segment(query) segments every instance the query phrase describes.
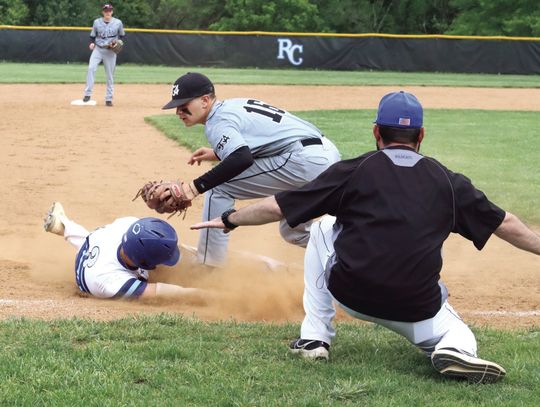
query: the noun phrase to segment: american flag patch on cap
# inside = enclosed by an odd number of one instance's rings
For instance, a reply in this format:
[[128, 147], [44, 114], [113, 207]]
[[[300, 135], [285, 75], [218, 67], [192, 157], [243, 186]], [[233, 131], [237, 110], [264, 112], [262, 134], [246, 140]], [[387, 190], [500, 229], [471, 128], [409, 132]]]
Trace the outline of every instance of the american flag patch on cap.
[[398, 123], [400, 125], [406, 126], [410, 126], [411, 122], [410, 118], [401, 118], [400, 116]]

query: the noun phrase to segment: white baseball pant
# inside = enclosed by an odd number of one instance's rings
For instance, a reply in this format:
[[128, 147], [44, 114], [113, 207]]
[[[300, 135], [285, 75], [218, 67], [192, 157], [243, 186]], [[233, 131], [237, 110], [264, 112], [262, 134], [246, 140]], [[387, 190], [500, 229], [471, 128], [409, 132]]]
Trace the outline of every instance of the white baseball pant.
[[[335, 315], [334, 300], [326, 284], [326, 277], [335, 261], [334, 243], [340, 231], [335, 222], [335, 218], [331, 216], [326, 216], [312, 224], [309, 242], [306, 249], [304, 265], [304, 280], [305, 286], [303, 300], [304, 309], [306, 314], [301, 326], [301, 339], [320, 340], [330, 344], [335, 336], [335, 332], [332, 322]], [[454, 348], [476, 357], [477, 347], [476, 340], [469, 327], [465, 324], [447, 301], [445, 300], [437, 314], [429, 319], [416, 322], [404, 322], [387, 320], [373, 317], [354, 311], [336, 301], [347, 313], [356, 318], [383, 326], [401, 335], [429, 356], [435, 350], [442, 348]]]
[[81, 248], [90, 232], [87, 229], [73, 221], [72, 221], [67, 218], [62, 218], [62, 222], [64, 226], [64, 239], [72, 245], [78, 250]]

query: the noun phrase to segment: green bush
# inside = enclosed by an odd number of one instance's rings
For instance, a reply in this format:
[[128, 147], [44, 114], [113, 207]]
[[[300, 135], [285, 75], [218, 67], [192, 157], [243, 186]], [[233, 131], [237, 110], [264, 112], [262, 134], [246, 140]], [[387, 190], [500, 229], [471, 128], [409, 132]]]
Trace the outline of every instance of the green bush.
[[99, 16], [100, 10], [99, 3], [85, 0], [62, 0], [50, 1], [52, 0], [38, 1], [27, 1], [28, 7], [30, 11], [29, 16], [29, 25], [50, 26], [91, 26], [93, 20]]
[[195, 30], [198, 29], [207, 30], [210, 26], [221, 18], [224, 12], [223, 1], [219, 0], [208, 0], [203, 2], [196, 0], [156, 0], [157, 5], [155, 9], [155, 28], [170, 29]]
[[319, 15], [317, 6], [311, 3], [307, 0], [278, 0], [261, 2], [260, 0], [228, 0], [224, 8], [225, 12], [222, 18], [209, 28], [222, 31], [248, 31], [252, 30], [302, 32], [318, 31], [322, 26], [323, 20]]
[[475, 35], [496, 35], [519, 36], [540, 36], [540, 2], [537, 0], [495, 0], [489, 1], [467, 0], [452, 0], [452, 3], [460, 12], [453, 21], [449, 31], [448, 32], [452, 34]]
[[[536, 0], [492, 0], [488, 1], [472, 0], [266, 0], [115, 0], [115, 15], [121, 19], [126, 27], [193, 30], [262, 31], [361, 33], [375, 32], [401, 34], [435, 34], [540, 36], [540, 2]], [[88, 26], [99, 14], [102, 1], [90, 0], [0, 0], [0, 24], [78, 26]]]
[[7, 25], [19, 25], [24, 24], [28, 17], [29, 12], [28, 7], [24, 4], [23, 0], [0, 0], [0, 24]]

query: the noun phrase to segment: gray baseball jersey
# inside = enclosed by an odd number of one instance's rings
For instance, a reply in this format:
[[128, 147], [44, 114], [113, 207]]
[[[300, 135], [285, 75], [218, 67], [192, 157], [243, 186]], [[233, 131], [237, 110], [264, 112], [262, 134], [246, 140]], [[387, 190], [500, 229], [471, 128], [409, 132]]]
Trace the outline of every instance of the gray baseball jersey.
[[243, 146], [248, 146], [254, 158], [276, 156], [290, 148], [291, 144], [299, 140], [309, 138], [321, 138], [321, 131], [310, 123], [288, 112], [275, 107], [258, 100], [252, 99], [237, 98], [223, 101], [217, 101], [210, 112], [205, 127], [205, 134], [210, 144], [218, 157], [223, 160], [234, 151]]
[[95, 39], [95, 42], [98, 47], [107, 47], [112, 41], [124, 36], [125, 34], [122, 21], [116, 18], [112, 17], [110, 21], [106, 23], [103, 18], [98, 18], [94, 20], [92, 30], [90, 36]]
[[106, 90], [105, 101], [112, 101], [114, 90], [114, 73], [116, 65], [117, 54], [107, 47], [112, 41], [125, 36], [123, 25], [121, 20], [112, 17], [108, 24], [103, 18], [99, 18], [94, 21], [92, 30], [90, 35], [95, 41], [96, 46], [93, 51], [90, 58], [87, 74], [86, 86], [84, 92], [84, 97], [92, 95], [95, 77], [95, 73], [99, 64], [103, 62], [106, 75]]
[[[218, 217], [226, 210], [234, 206], [235, 199], [252, 199], [273, 195], [278, 192], [302, 186], [316, 177], [334, 163], [340, 160], [340, 155], [334, 144], [315, 126], [290, 113], [255, 99], [229, 99], [216, 102], [209, 114], [205, 126], [206, 136], [216, 155], [222, 160], [239, 148], [245, 146], [249, 147], [254, 158], [253, 164], [237, 176], [213, 188], [205, 193], [205, 201], [203, 211], [203, 222]], [[203, 229], [200, 235], [197, 253], [198, 260], [202, 263], [214, 266], [223, 263], [226, 257], [229, 235], [218, 229]], [[310, 221], [291, 229], [284, 219], [280, 225], [280, 233], [286, 241], [304, 247], [308, 242]], [[306, 143], [306, 139], [314, 139], [315, 142]]]

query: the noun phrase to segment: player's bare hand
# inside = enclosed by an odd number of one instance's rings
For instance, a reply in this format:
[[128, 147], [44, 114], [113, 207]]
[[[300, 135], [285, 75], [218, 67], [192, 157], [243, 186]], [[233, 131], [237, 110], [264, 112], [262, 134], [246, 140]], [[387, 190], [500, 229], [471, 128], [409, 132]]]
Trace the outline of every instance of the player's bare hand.
[[95, 46], [95, 43], [90, 43], [89, 45], [89, 49], [92, 50], [94, 50]]
[[197, 149], [191, 156], [188, 162], [189, 165], [194, 165], [196, 162], [199, 166], [202, 161], [217, 161], [218, 159], [214, 152], [211, 148], [204, 147]]
[[221, 217], [219, 217], [212, 220], [204, 222], [197, 223], [191, 226], [190, 227], [191, 230], [197, 230], [209, 228], [222, 229], [225, 233], [229, 233], [231, 229], [227, 229], [221, 219]]

